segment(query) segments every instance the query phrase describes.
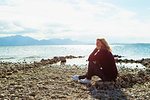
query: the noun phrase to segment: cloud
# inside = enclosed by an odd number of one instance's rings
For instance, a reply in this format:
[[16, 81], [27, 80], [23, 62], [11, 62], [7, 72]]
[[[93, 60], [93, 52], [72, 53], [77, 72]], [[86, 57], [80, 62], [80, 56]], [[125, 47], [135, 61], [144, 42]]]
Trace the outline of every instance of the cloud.
[[24, 27], [19, 24], [15, 22], [12, 22], [0, 21], [0, 34], [17, 34], [28, 33], [32, 33], [32, 32], [36, 33], [37, 31], [37, 29], [33, 29]]
[[17, 34], [0, 34], [0, 37], [6, 37], [11, 36], [15, 36]]
[[11, 22], [1, 21], [0, 22], [0, 33], [4, 33], [9, 34], [7, 33], [13, 32], [22, 31], [23, 29], [23, 28], [18, 26]]
[[74, 40], [89, 41], [95, 41], [95, 38], [100, 37], [104, 37], [108, 38], [109, 41], [116, 42], [128, 42], [128, 39], [125, 39], [125, 37], [133, 37], [130, 42], [134, 42], [134, 37], [138, 41], [142, 41], [141, 37], [147, 36], [146, 37], [150, 36], [148, 33], [150, 32], [149, 30], [150, 22], [148, 19], [147, 22], [141, 22], [137, 17], [137, 12], [129, 11], [125, 9], [118, 7], [115, 5], [107, 3], [105, 3], [99, 0], [60, 0], [23, 0], [4, 0], [0, 5], [0, 10], [1, 14], [0, 19], [0, 34], [20, 34], [25, 36], [29, 36], [38, 39], [63, 38], [70, 38]]

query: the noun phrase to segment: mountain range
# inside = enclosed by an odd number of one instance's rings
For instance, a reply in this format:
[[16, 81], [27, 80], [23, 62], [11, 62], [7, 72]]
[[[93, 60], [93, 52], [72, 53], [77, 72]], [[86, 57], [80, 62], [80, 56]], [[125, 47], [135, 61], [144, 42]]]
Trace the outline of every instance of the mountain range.
[[81, 45], [85, 44], [83, 45], [89, 44], [91, 43], [86, 43], [78, 41], [74, 41], [70, 39], [59, 39], [55, 38], [57, 39], [42, 40], [37, 40], [30, 37], [18, 35], [14, 36], [2, 37], [0, 37], [0, 46], [19, 46], [24, 45], [22, 46], [27, 45]]

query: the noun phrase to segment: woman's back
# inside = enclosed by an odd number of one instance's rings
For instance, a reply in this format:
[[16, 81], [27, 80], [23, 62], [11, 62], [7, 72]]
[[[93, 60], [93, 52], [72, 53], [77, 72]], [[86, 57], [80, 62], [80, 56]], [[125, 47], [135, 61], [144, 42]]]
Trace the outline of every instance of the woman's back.
[[114, 57], [111, 52], [105, 49], [103, 49], [96, 55], [99, 55], [97, 59], [98, 61], [98, 62], [102, 68], [104, 75], [108, 78], [113, 79], [117, 77], [118, 73], [114, 58]]

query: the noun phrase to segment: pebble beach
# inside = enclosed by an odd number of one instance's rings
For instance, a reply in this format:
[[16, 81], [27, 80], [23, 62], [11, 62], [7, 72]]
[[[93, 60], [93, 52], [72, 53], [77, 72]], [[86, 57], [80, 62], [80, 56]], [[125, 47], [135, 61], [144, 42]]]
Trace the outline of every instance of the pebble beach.
[[73, 80], [71, 77], [73, 75], [80, 75], [84, 74], [87, 70], [87, 68], [81, 68], [81, 66], [76, 65], [70, 66], [72, 65], [59, 65], [44, 63], [45, 64], [39, 63], [24, 64], [18, 63], [0, 63], [0, 99], [3, 100], [39, 100], [64, 99], [62, 100], [70, 99], [70, 100], [74, 99], [81, 100], [79, 99], [92, 100], [102, 99], [107, 100], [115, 100], [119, 99], [128, 100], [149, 100], [150, 98], [150, 70], [149, 68], [141, 69], [135, 69], [125, 68], [123, 67], [118, 69], [119, 71], [119, 75], [116, 82], [102, 82], [101, 79], [96, 76], [93, 77], [92, 80], [91, 84], [83, 84], [78, 81]]

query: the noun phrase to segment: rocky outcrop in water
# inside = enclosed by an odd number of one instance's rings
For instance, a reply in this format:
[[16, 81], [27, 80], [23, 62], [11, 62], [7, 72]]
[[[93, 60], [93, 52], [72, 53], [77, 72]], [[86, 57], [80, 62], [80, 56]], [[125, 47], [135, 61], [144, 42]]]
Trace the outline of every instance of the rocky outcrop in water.
[[59, 62], [63, 63], [67, 61], [67, 59], [79, 58], [83, 58], [85, 56], [75, 56], [69, 55], [71, 56], [66, 56], [62, 57], [64, 56], [58, 57], [54, 57], [51, 59], [43, 59], [39, 62], [35, 62], [33, 63], [37, 66], [38, 65], [40, 65], [53, 64]]
[[120, 59], [124, 56], [114, 55], [116, 63], [139, 63], [146, 67], [150, 68], [150, 58], [142, 58], [141, 60], [127, 59]]
[[70, 55], [70, 56], [53, 57], [52, 59], [43, 59], [39, 62], [36, 62], [28, 64], [26, 62], [22, 63], [17, 62], [19, 63], [4, 62], [1, 62], [0, 65], [0, 78], [3, 78], [7, 76], [7, 75], [11, 75], [12, 73], [16, 73], [20, 70], [27, 70], [32, 68], [37, 67], [43, 66], [56, 63], [59, 62], [66, 62], [67, 59], [79, 58], [83, 58], [85, 56], [74, 56]]

